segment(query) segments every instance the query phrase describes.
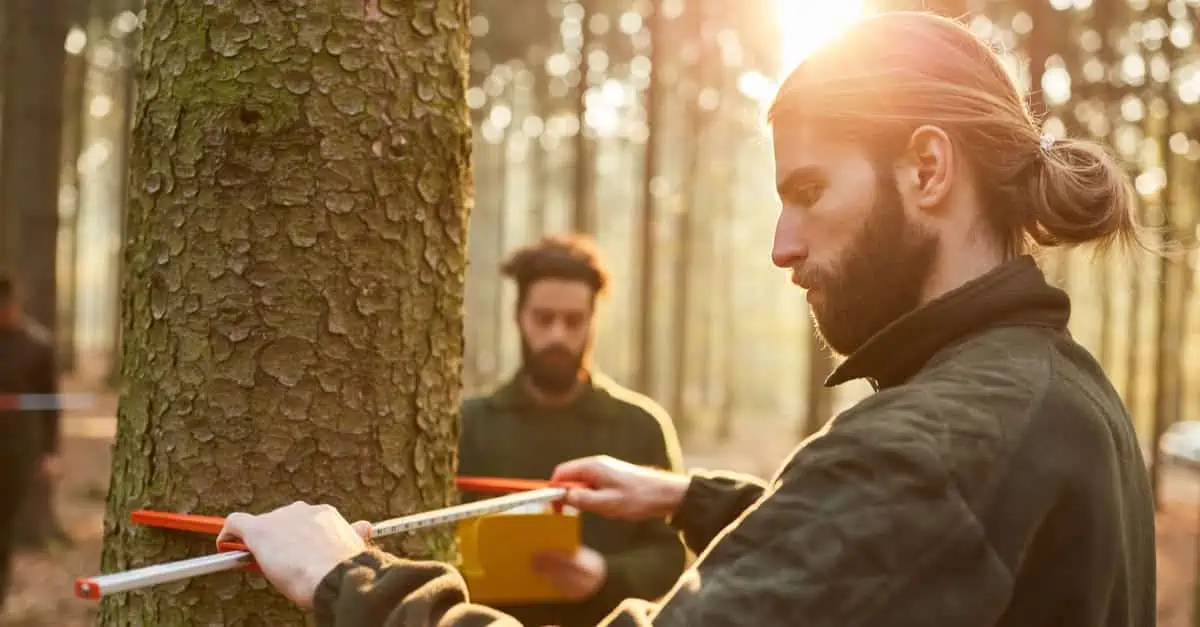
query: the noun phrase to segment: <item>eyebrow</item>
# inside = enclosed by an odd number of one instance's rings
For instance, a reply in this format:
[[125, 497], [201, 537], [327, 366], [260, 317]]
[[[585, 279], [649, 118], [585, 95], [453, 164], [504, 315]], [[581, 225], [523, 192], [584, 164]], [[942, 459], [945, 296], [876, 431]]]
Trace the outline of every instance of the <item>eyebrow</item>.
[[536, 307], [536, 306], [531, 309], [535, 314], [546, 315], [586, 315], [587, 309], [575, 308]]
[[818, 167], [814, 166], [802, 166], [791, 171], [781, 182], [777, 183], [777, 193], [782, 197], [787, 190], [801, 183], [809, 183], [817, 181], [823, 178]]

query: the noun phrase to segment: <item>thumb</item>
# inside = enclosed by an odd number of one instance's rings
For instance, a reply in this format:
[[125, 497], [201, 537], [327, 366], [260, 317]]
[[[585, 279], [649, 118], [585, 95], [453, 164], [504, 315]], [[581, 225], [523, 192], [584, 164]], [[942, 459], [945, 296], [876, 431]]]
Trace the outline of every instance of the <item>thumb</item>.
[[351, 526], [358, 535], [363, 539], [368, 541], [372, 538], [373, 532], [373, 525], [370, 521], [360, 520], [351, 524]]

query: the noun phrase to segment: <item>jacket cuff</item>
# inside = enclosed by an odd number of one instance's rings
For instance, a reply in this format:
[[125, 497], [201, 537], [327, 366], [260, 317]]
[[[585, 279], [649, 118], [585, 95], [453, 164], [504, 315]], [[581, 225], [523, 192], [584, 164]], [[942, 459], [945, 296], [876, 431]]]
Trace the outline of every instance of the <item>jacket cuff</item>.
[[706, 516], [708, 505], [723, 492], [721, 486], [698, 475], [693, 475], [690, 479], [684, 495], [676, 509], [668, 519], [668, 524], [678, 531], [686, 533], [688, 527], [692, 526], [698, 521], [702, 521]]
[[[378, 572], [387, 564], [387, 555], [378, 549], [368, 549], [356, 556], [339, 564], [322, 579], [314, 593], [313, 604], [314, 612], [318, 625], [334, 625], [336, 603], [342, 592], [343, 582], [347, 581], [347, 576], [357, 571], [369, 571], [373, 574]], [[373, 577], [367, 577], [363, 579], [373, 579]]]
[[675, 529], [681, 532], [686, 545], [697, 555], [704, 552], [707, 547], [720, 532], [735, 520], [763, 494], [764, 488], [751, 478], [732, 475], [726, 476], [718, 474], [693, 474], [681, 502], [668, 522]]

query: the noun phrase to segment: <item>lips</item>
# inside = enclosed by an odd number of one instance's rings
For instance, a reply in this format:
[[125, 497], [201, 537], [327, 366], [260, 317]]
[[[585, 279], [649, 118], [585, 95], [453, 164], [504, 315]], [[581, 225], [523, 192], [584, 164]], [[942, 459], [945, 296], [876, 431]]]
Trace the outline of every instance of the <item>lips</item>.
[[551, 349], [542, 352], [538, 357], [544, 362], [556, 365], [564, 365], [569, 364], [573, 359], [575, 357], [568, 352], [556, 349]]
[[811, 290], [813, 286], [813, 282], [802, 275], [797, 271], [793, 270], [791, 277], [791, 282], [801, 288], [807, 290]]

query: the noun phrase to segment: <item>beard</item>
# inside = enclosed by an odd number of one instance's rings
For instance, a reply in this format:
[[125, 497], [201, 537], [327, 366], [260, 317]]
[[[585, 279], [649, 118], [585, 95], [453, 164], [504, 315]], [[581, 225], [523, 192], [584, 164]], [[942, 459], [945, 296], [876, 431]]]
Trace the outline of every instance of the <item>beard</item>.
[[819, 335], [830, 349], [843, 356], [857, 351], [872, 337], [895, 320], [917, 308], [921, 303], [922, 292], [934, 264], [938, 246], [937, 236], [907, 219], [895, 182], [881, 175], [877, 183], [876, 200], [860, 232], [852, 241], [843, 258], [831, 269], [816, 269], [809, 279], [820, 295], [810, 310]]
[[587, 347], [577, 353], [561, 345], [552, 345], [536, 351], [532, 347], [526, 338], [521, 336], [522, 369], [531, 385], [546, 394], [555, 395], [566, 394], [580, 379], [580, 374], [583, 369]]

